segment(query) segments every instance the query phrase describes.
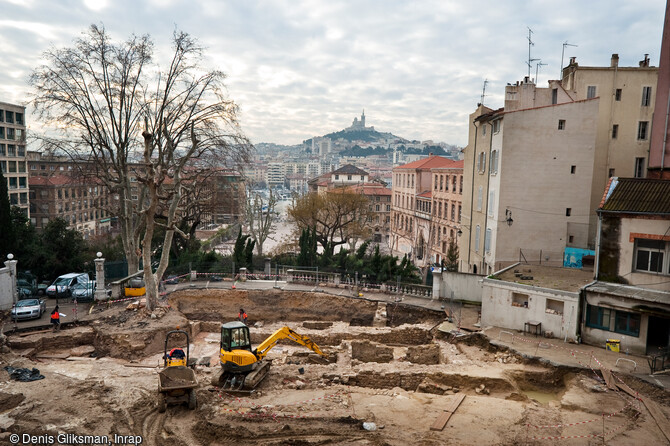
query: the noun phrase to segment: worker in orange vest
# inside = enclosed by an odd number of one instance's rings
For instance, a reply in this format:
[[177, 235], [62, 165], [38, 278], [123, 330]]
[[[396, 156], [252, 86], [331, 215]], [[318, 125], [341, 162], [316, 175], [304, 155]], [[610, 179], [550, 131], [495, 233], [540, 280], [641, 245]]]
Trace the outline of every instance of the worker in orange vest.
[[238, 320], [242, 322], [246, 325], [247, 323], [247, 315], [242, 307], [240, 310], [238, 314]]
[[52, 330], [54, 331], [59, 330], [60, 326], [60, 316], [59, 309], [58, 305], [57, 305], [51, 314], [51, 318]]

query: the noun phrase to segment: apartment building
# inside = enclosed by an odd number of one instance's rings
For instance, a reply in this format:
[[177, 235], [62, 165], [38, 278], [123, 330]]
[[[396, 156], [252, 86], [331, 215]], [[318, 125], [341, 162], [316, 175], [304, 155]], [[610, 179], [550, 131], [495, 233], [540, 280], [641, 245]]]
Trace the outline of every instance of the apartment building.
[[505, 107], [495, 110], [480, 106], [470, 117], [469, 143], [465, 150], [463, 212], [459, 243], [460, 271], [487, 274], [520, 260], [557, 266], [562, 265], [565, 247], [594, 250], [597, 226], [596, 210], [608, 177], [621, 173], [630, 176], [643, 176], [649, 144], [649, 124], [653, 110], [653, 93], [658, 69], [650, 66], [648, 56], [641, 61], [639, 67], [618, 67], [618, 55], [613, 55], [610, 67], [580, 67], [573, 57], [563, 72], [563, 81], [549, 81], [549, 88], [538, 88], [527, 78], [522, 82], [505, 87]]
[[96, 183], [93, 179], [82, 179], [70, 175], [57, 174], [49, 176], [33, 176], [30, 180], [30, 216], [31, 222], [38, 230], [42, 230], [50, 220], [58, 217], [62, 218], [68, 223], [68, 227], [79, 231], [86, 239], [108, 233], [112, 230], [112, 215], [109, 210], [114, 206], [114, 200], [110, 195], [105, 187]]
[[463, 185], [463, 161], [455, 161], [452, 167], [441, 167], [431, 169], [432, 177], [432, 224], [431, 257], [435, 263], [440, 263], [446, 258], [450, 242], [457, 243], [457, 236], [461, 220]]
[[[434, 169], [462, 169], [462, 162], [457, 162], [443, 157], [430, 155], [432, 156], [393, 168], [392, 205], [391, 218], [392, 224], [390, 242], [393, 255], [402, 256], [407, 255], [417, 267], [425, 267], [437, 261], [437, 253], [433, 244], [437, 242], [437, 227], [442, 231], [447, 226], [441, 217], [439, 224], [433, 222], [433, 214], [435, 205], [434, 184]], [[451, 194], [447, 199], [447, 192], [443, 189], [441, 194], [437, 194], [439, 200], [438, 207], [448, 200], [451, 204]], [[460, 204], [455, 200], [457, 210]], [[442, 174], [444, 182], [445, 170]], [[456, 182], [460, 186], [460, 179]], [[442, 242], [442, 233], [439, 238]]]
[[29, 186], [26, 153], [26, 138], [25, 107], [8, 103], [0, 102], [0, 167], [6, 179], [8, 188], [10, 205], [17, 206], [29, 216], [29, 195], [28, 190]]

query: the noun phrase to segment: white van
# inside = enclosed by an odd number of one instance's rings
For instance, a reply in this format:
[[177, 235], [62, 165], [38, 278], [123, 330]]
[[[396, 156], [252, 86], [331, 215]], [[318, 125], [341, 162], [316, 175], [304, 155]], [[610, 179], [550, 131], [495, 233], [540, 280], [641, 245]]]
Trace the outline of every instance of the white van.
[[69, 273], [59, 277], [47, 288], [46, 293], [48, 297], [69, 297], [71, 294], [71, 288], [78, 283], [87, 284], [89, 281], [89, 277], [87, 273]]

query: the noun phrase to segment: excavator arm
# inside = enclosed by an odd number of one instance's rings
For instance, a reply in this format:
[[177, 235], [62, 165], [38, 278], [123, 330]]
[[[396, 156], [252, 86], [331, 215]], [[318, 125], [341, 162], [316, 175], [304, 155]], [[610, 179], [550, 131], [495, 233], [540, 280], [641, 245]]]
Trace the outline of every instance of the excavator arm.
[[316, 353], [322, 356], [326, 356], [320, 349], [309, 337], [300, 335], [288, 327], [283, 327], [275, 332], [265, 340], [256, 348], [255, 353], [259, 359], [263, 359], [267, 354], [277, 343], [280, 339], [289, 339], [299, 344], [307, 347]]

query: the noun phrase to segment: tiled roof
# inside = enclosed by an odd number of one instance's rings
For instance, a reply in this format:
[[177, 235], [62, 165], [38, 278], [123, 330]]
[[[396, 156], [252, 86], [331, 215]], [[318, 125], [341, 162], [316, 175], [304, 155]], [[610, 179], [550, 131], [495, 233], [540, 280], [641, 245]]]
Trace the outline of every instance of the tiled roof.
[[[426, 158], [422, 159], [403, 165], [397, 167], [394, 169], [428, 169], [442, 167], [458, 167], [454, 165], [459, 162], [440, 156], [434, 155]], [[463, 167], [462, 160], [460, 166]]]
[[602, 212], [630, 213], [639, 214], [659, 215], [660, 214], [670, 215], [670, 180], [664, 180], [641, 178], [622, 178], [612, 177], [609, 182], [598, 210]]
[[54, 175], [49, 177], [43, 176], [30, 176], [29, 181], [30, 186], [59, 186], [67, 184], [75, 185], [79, 184], [75, 179], [69, 176], [63, 175]]
[[464, 166], [464, 160], [457, 160], [459, 161], [454, 161], [453, 165], [447, 166], [436, 167], [433, 169], [454, 169], [452, 168], [458, 169], [462, 169]]
[[331, 173], [331, 174], [364, 175], [368, 175], [368, 173], [351, 164], [347, 164], [332, 172]]
[[432, 191], [426, 191], [419, 194], [417, 195], [418, 197], [423, 198], [431, 198], [432, 196]]
[[378, 183], [366, 183], [361, 185], [350, 186], [348, 189], [355, 192], [360, 193], [367, 196], [373, 195], [374, 196], [378, 195], [383, 196], [388, 196], [392, 195], [392, 190]]

